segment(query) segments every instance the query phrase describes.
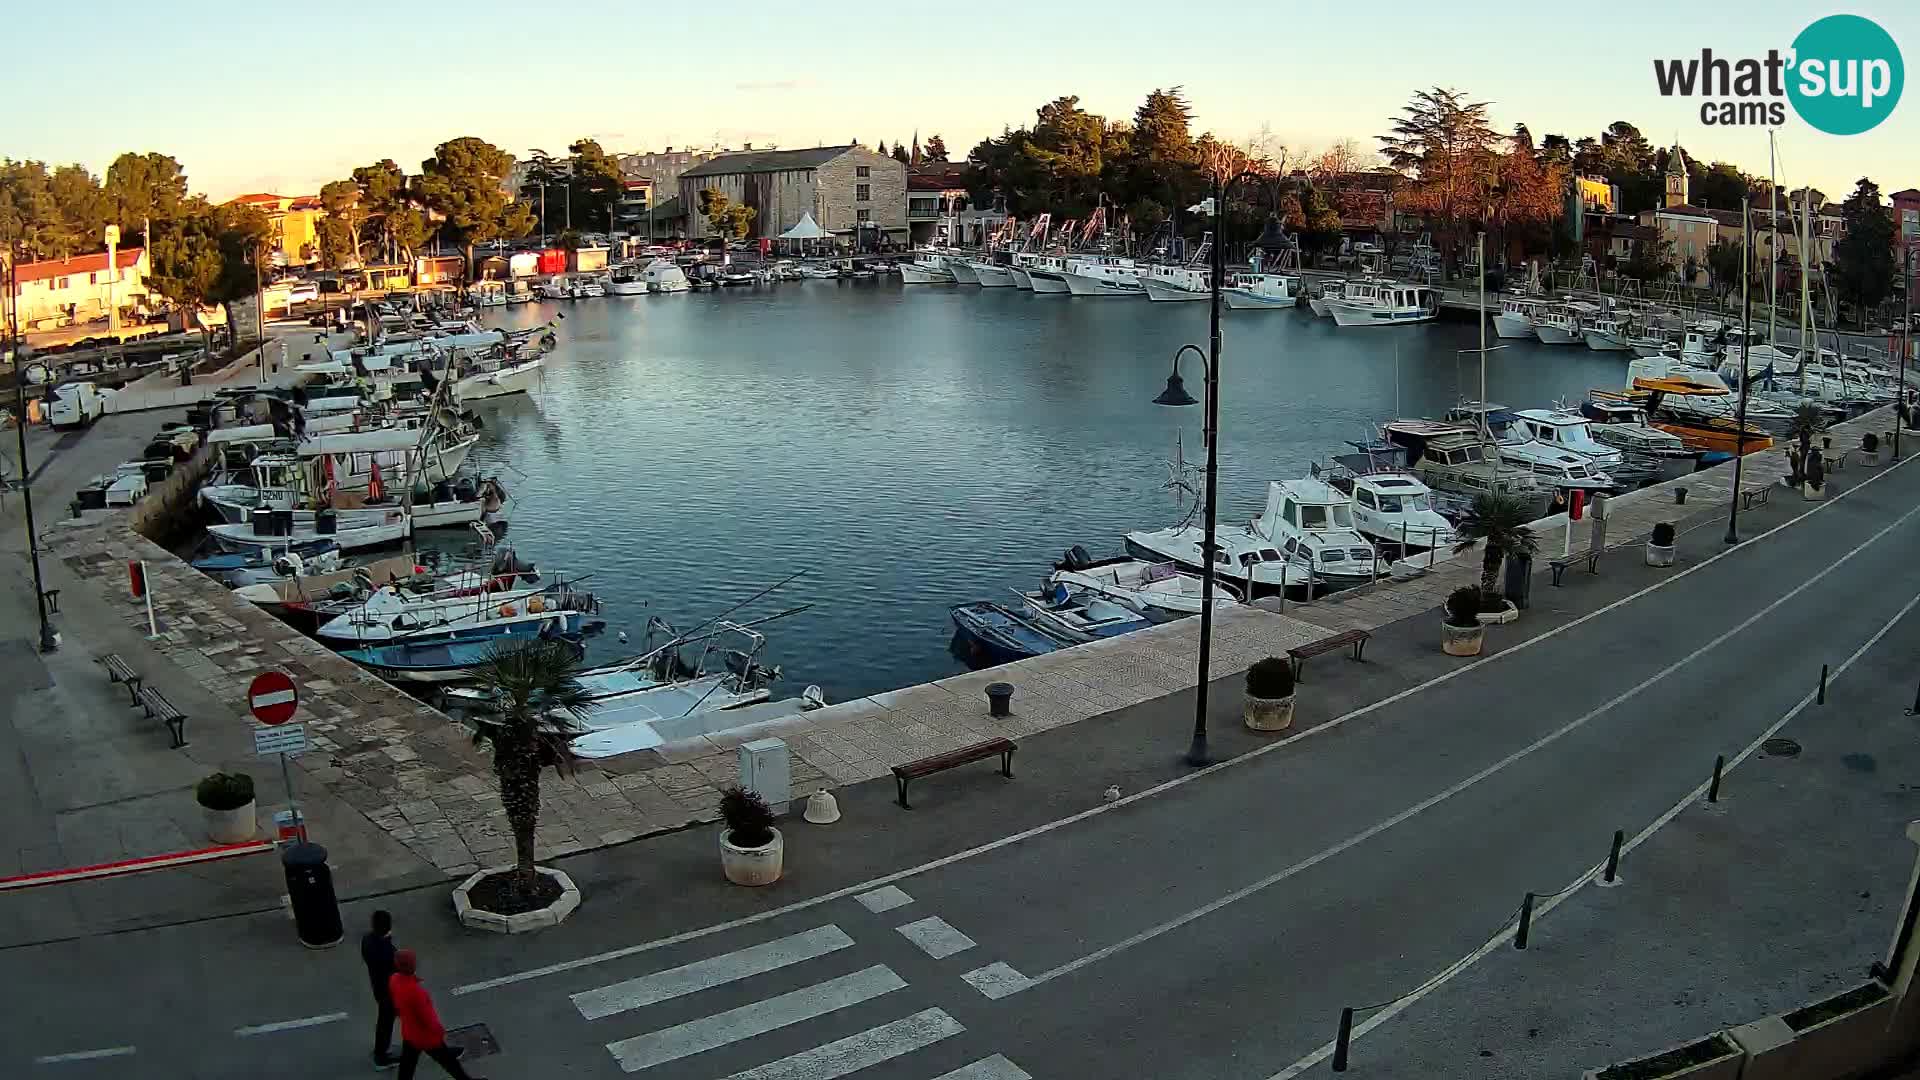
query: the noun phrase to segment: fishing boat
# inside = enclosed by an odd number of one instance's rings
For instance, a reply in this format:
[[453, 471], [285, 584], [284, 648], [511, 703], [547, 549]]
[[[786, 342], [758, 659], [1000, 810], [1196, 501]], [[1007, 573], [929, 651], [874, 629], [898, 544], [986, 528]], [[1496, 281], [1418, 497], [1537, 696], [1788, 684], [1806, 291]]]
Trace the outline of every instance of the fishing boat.
[[[1147, 561], [1123, 555], [1096, 561], [1079, 544], [1068, 549], [1047, 579], [1047, 585], [1062, 584], [1072, 588], [1097, 594], [1140, 613], [1173, 616], [1197, 614], [1202, 608], [1203, 584], [1199, 576], [1183, 570], [1170, 561]], [[1240, 605], [1240, 590], [1224, 580], [1215, 580], [1213, 604], [1216, 611]]]
[[1405, 463], [1405, 452], [1397, 448], [1387, 450], [1376, 447], [1371, 451], [1334, 456], [1333, 467], [1321, 475], [1328, 484], [1350, 496], [1355, 527], [1383, 554], [1394, 553], [1400, 557], [1448, 547], [1455, 539], [1451, 523], [1435, 507], [1434, 493]]
[[1098, 593], [1075, 590], [1064, 583], [1052, 582], [1038, 592], [1015, 592], [1022, 604], [1021, 614], [1042, 630], [1065, 641], [1079, 643], [1116, 636], [1154, 624], [1138, 610], [1106, 598]]
[[1290, 309], [1299, 305], [1299, 280], [1291, 275], [1264, 273], [1237, 273], [1232, 276], [1223, 292], [1223, 299], [1229, 308], [1236, 310]]
[[1326, 306], [1336, 323], [1343, 327], [1397, 325], [1430, 321], [1438, 315], [1438, 294], [1427, 286], [1388, 282], [1369, 293], [1356, 294], [1350, 289], [1339, 298], [1328, 300]]
[[[479, 638], [416, 640], [410, 638], [391, 644], [342, 650], [339, 654], [391, 682], [423, 684], [435, 684], [466, 681], [473, 678], [474, 669], [488, 662], [499, 650], [527, 637], [526, 631]], [[561, 640], [577, 660], [585, 655], [585, 647], [576, 634], [570, 635], [557, 629], [568, 621], [567, 617], [556, 615], [548, 623], [531, 632], [537, 637]]]
[[1581, 344], [1585, 342], [1583, 319], [1598, 314], [1600, 309], [1590, 304], [1576, 302], [1548, 307], [1533, 320], [1533, 329], [1535, 336], [1542, 344], [1553, 345]]
[[621, 266], [613, 271], [609, 276], [605, 287], [608, 294], [615, 296], [626, 296], [643, 295], [648, 292], [648, 282], [635, 270], [629, 266]]
[[1060, 256], [1023, 253], [1015, 256], [1015, 265], [1024, 271], [1028, 280], [1028, 288], [1035, 293], [1046, 294], [1068, 294], [1070, 290], [1063, 275], [1066, 260]]
[[1340, 281], [1329, 281], [1321, 283], [1318, 293], [1308, 297], [1308, 307], [1316, 317], [1331, 317], [1330, 304], [1344, 295], [1348, 283]]
[[465, 368], [452, 384], [452, 397], [457, 402], [483, 400], [528, 392], [542, 377], [545, 357], [534, 355], [523, 359], [500, 359], [481, 361]]
[[1584, 328], [1583, 337], [1588, 347], [1596, 351], [1632, 351], [1634, 337], [1630, 320], [1622, 318], [1604, 318], [1595, 320]]
[[1102, 256], [1098, 257], [1068, 259], [1061, 273], [1070, 294], [1081, 297], [1104, 296], [1138, 297], [1145, 295], [1142, 282], [1148, 269], [1127, 258]]
[[1596, 396], [1582, 403], [1580, 414], [1591, 422], [1589, 430], [1595, 440], [1621, 451], [1626, 461], [1650, 470], [1652, 483], [1670, 480], [1695, 471], [1701, 452], [1688, 448], [1676, 434], [1650, 426], [1642, 404], [1616, 398], [1609, 399]]
[[1376, 553], [1371, 543], [1356, 530], [1348, 495], [1315, 477], [1269, 483], [1267, 508], [1252, 526], [1254, 532], [1278, 546], [1283, 555], [1312, 581], [1339, 587], [1370, 582], [1376, 575]]
[[689, 291], [690, 283], [684, 271], [672, 261], [664, 258], [656, 258], [640, 272], [640, 278], [646, 285], [649, 294], [677, 293]]
[[1493, 316], [1493, 323], [1497, 336], [1503, 339], [1522, 339], [1535, 337], [1534, 324], [1551, 306], [1544, 301], [1515, 296], [1503, 298], [1500, 312]]
[[968, 265], [982, 287], [1013, 287], [1014, 281], [1009, 267], [994, 262], [983, 260], [972, 260]]
[[[1382, 424], [1383, 448], [1404, 447], [1408, 465], [1432, 490], [1469, 499], [1484, 493], [1496, 493], [1519, 498], [1528, 507], [1530, 519], [1546, 516], [1550, 497], [1531, 469], [1506, 463], [1500, 445], [1471, 425], [1420, 419], [1398, 419]], [[1363, 452], [1375, 450], [1377, 443], [1359, 446]]]
[[298, 576], [308, 573], [324, 573], [340, 569], [341, 555], [338, 546], [332, 540], [316, 540], [287, 546], [279, 550], [261, 548], [239, 553], [223, 552], [194, 559], [189, 565], [228, 586], [236, 589]]
[[977, 668], [1013, 662], [1055, 651], [1071, 643], [1046, 631], [1030, 620], [994, 602], [980, 601], [954, 606], [950, 613], [956, 628], [952, 650]]
[[957, 284], [956, 276], [945, 264], [944, 259], [929, 252], [920, 252], [914, 261], [902, 261], [897, 264], [903, 284]]
[[238, 587], [232, 595], [254, 604], [308, 634], [320, 624], [365, 599], [379, 583], [417, 582], [420, 591], [431, 591], [433, 578], [426, 567], [417, 563], [413, 554], [400, 554], [333, 571], [318, 572], [306, 567], [299, 574]]
[[418, 595], [392, 585], [379, 587], [361, 603], [320, 625], [315, 633], [322, 641], [342, 647], [392, 643], [407, 639], [486, 637], [502, 633], [534, 633], [556, 616], [574, 616], [563, 620], [565, 630], [578, 629], [579, 615], [598, 611], [598, 601], [592, 594], [572, 591], [562, 583], [535, 589], [518, 585], [516, 575], [480, 575], [469, 573], [454, 576], [433, 592]]
[[294, 543], [330, 540], [345, 552], [400, 542], [411, 532], [411, 524], [404, 510], [396, 507], [383, 510], [374, 516], [341, 523], [334, 511], [320, 511], [304, 524], [296, 524], [292, 510], [254, 509], [245, 523], [212, 525], [207, 532], [222, 549], [232, 552], [279, 548]]
[[1585, 456], [1533, 438], [1514, 412], [1502, 405], [1478, 402], [1464, 402], [1447, 413], [1446, 419], [1471, 425], [1496, 441], [1501, 462], [1530, 470], [1554, 488], [1608, 490], [1618, 487], [1613, 478], [1602, 469], [1591, 465]]
[[[1244, 526], [1216, 527], [1215, 577], [1234, 583], [1243, 595], [1270, 595], [1294, 587], [1304, 588], [1310, 584], [1309, 576], [1291, 563], [1274, 542]], [[1129, 532], [1124, 539], [1127, 552], [1141, 559], [1154, 562], [1169, 562], [1196, 574], [1205, 570], [1201, 553], [1205, 530], [1200, 526], [1188, 524], [1159, 530]]]
[[1210, 295], [1211, 270], [1201, 266], [1175, 266], [1155, 265], [1141, 283], [1149, 300], [1159, 302], [1205, 301]]

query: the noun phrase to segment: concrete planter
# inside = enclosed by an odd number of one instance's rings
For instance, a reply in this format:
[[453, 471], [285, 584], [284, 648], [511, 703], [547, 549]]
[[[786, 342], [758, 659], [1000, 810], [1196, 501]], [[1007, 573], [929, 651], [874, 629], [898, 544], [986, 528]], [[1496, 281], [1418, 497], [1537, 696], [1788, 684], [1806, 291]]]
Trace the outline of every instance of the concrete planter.
[[1482, 626], [1491, 625], [1503, 625], [1515, 621], [1519, 616], [1519, 610], [1510, 602], [1504, 602], [1501, 610], [1493, 612], [1482, 612], [1477, 615], [1477, 619]]
[[1244, 725], [1250, 730], [1266, 732], [1283, 731], [1291, 726], [1293, 719], [1295, 695], [1282, 698], [1271, 698], [1245, 697], [1243, 712]]
[[240, 843], [254, 839], [257, 832], [256, 802], [250, 801], [243, 806], [229, 810], [219, 810], [203, 807], [209, 840], [221, 844]]
[[1803, 483], [1801, 488], [1804, 499], [1808, 501], [1818, 501], [1825, 498], [1825, 490], [1824, 485], [1817, 488], [1811, 485]]
[[511, 915], [495, 913], [474, 906], [470, 898], [470, 891], [484, 878], [513, 867], [506, 866], [480, 870], [469, 877], [453, 892], [453, 902], [458, 920], [465, 927], [497, 933], [518, 934], [555, 926], [567, 919], [580, 904], [581, 895], [576, 885], [566, 873], [546, 867], [536, 867], [537, 873], [558, 883], [562, 888], [562, 894], [548, 907]]
[[1652, 567], [1671, 567], [1675, 560], [1675, 547], [1671, 545], [1661, 546], [1648, 542], [1645, 547], [1645, 564]]
[[1861, 454], [1861, 467], [1872, 468], [1878, 467], [1881, 463], [1881, 454], [1878, 450], [1869, 452], [1863, 450]]
[[1454, 656], [1476, 656], [1480, 654], [1484, 641], [1485, 629], [1482, 624], [1471, 627], [1459, 627], [1443, 621], [1442, 626], [1443, 638], [1442, 643], [1443, 653]]
[[[1806, 1077], [1846, 1078], [1861, 1075], [1884, 1064], [1895, 1049], [1889, 1030], [1897, 1002], [1881, 983], [1871, 981], [1800, 1010], [1773, 1016], [1728, 1032], [1747, 1054], [1741, 1080], [1795, 1080]], [[1819, 1019], [1806, 1014], [1832, 1011], [1828, 1004], [1848, 995], [1872, 996], [1853, 1007]]]
[[729, 831], [723, 829], [719, 836], [723, 871], [727, 879], [734, 884], [753, 887], [770, 884], [778, 880], [783, 870], [783, 836], [777, 828], [771, 828], [773, 838], [769, 844], [754, 848], [741, 847], [731, 843]]
[[[1617, 1063], [1602, 1069], [1582, 1072], [1582, 1080], [1614, 1080], [1614, 1076], [1626, 1075], [1640, 1080], [1741, 1080], [1745, 1054], [1724, 1032], [1717, 1032], [1707, 1038], [1642, 1057]], [[1703, 1044], [1713, 1044], [1702, 1049], [1702, 1053], [1720, 1051], [1708, 1060], [1688, 1065], [1677, 1065], [1665, 1071], [1652, 1071], [1658, 1068], [1658, 1059]]]

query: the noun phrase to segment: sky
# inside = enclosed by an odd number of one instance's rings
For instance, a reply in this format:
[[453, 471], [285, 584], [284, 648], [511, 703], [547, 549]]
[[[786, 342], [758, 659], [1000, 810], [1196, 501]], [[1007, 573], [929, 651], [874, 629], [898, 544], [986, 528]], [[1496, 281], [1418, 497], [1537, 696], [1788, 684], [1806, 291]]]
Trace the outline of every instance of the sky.
[[[0, 132], [0, 156], [85, 164], [99, 173], [122, 150], [158, 150], [180, 159], [194, 189], [220, 199], [258, 190], [303, 195], [363, 164], [390, 157], [412, 172], [441, 140], [478, 135], [518, 155], [592, 135], [613, 153], [689, 145], [877, 143], [941, 133], [956, 160], [981, 138], [1032, 121], [1035, 108], [1063, 94], [1110, 118], [1127, 118], [1152, 88], [1183, 86], [1199, 130], [1238, 141], [1264, 132], [1302, 157], [1348, 137], [1370, 149], [1414, 90], [1440, 84], [1489, 103], [1496, 129], [1584, 136], [1626, 119], [1661, 146], [1678, 139], [1692, 157], [1767, 173], [1766, 129], [1703, 127], [1696, 102], [1659, 96], [1651, 60], [1699, 55], [1758, 56], [1789, 43], [1813, 19], [1844, 10], [1874, 19], [1920, 60], [1920, 5], [1882, 1], [1842, 9], [1760, 0], [1682, 4], [1618, 0], [1588, 7], [1542, 3], [1278, 2], [1175, 5], [1116, 0], [1096, 5], [1044, 0], [1019, 7], [906, 5], [849, 0], [713, 5], [412, 0], [378, 5], [351, 0], [311, 8], [188, 0], [179, 5], [98, 0], [79, 9], [47, 3], [6, 15], [12, 108]], [[1920, 90], [1870, 133], [1826, 136], [1791, 115], [1778, 132], [1780, 181], [1841, 196], [1864, 174], [1888, 192], [1920, 185]]]

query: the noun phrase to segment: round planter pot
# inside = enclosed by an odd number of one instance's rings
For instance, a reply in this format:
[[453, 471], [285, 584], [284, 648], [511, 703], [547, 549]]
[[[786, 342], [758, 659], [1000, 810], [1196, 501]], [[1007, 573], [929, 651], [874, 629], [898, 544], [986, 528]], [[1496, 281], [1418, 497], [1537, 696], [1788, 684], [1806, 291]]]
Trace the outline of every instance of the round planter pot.
[[1477, 619], [1482, 626], [1491, 625], [1503, 625], [1515, 621], [1519, 616], [1519, 610], [1510, 602], [1504, 602], [1501, 610], [1493, 612], [1482, 612], [1477, 615]]
[[718, 837], [724, 874], [731, 883], [746, 886], [763, 886], [778, 881], [783, 868], [783, 836], [777, 828], [771, 828], [773, 838], [770, 843], [756, 848], [746, 848], [731, 844], [729, 831], [723, 828]]
[[474, 905], [470, 897], [471, 890], [482, 880], [492, 875], [513, 868], [504, 866], [480, 870], [467, 878], [453, 893], [453, 903], [459, 923], [468, 928], [506, 934], [517, 934], [555, 926], [564, 921], [576, 910], [581, 901], [581, 893], [570, 877], [562, 871], [546, 867], [535, 867], [538, 874], [554, 881], [561, 886], [561, 895], [546, 907], [513, 914], [503, 914], [485, 910]]
[[1475, 656], [1480, 654], [1484, 640], [1485, 626], [1459, 627], [1443, 621], [1442, 626], [1443, 635], [1442, 648], [1446, 654], [1456, 656]]
[[1878, 467], [1881, 462], [1881, 456], [1878, 450], [1870, 452], [1862, 451], [1861, 456], [1861, 463], [1862, 467], [1871, 468]]
[[257, 833], [256, 802], [250, 801], [243, 806], [230, 810], [216, 810], [203, 807], [208, 837], [217, 844], [240, 843], [254, 839]]
[[1645, 561], [1648, 566], [1657, 567], [1670, 567], [1674, 564], [1675, 556], [1675, 549], [1673, 545], [1660, 546], [1649, 542], [1645, 548]]
[[1268, 732], [1287, 730], [1292, 724], [1295, 699], [1294, 694], [1283, 698], [1269, 698], [1245, 697], [1243, 711], [1244, 724], [1250, 730]]
[[1818, 501], [1825, 498], [1825, 490], [1824, 486], [1817, 488], [1803, 483], [1801, 489], [1804, 499], [1808, 501]]

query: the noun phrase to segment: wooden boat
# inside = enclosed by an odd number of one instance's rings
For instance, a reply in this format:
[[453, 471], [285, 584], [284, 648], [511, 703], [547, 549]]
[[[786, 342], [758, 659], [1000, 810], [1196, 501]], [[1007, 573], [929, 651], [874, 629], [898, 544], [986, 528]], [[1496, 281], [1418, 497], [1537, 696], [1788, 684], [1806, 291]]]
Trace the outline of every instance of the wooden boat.
[[[421, 642], [409, 641], [342, 651], [340, 655], [355, 662], [392, 682], [437, 683], [465, 681], [473, 677], [473, 669], [485, 663], [497, 648], [535, 636], [551, 636], [549, 629], [567, 622], [565, 616], [555, 616], [554, 620], [533, 633], [520, 632], [517, 626], [513, 632], [478, 639], [445, 639]], [[585, 648], [575, 633], [561, 637], [571, 648], [577, 659], [584, 656]]]
[[[1644, 392], [1650, 427], [1677, 435], [1688, 449], [1708, 452], [1751, 453], [1771, 448], [1774, 444], [1773, 437], [1765, 430], [1749, 423], [1743, 426], [1734, 418], [1696, 415], [1682, 417], [1669, 412], [1662, 415], [1659, 408], [1667, 397], [1725, 398], [1729, 392], [1680, 379], [1635, 379], [1635, 391]], [[1638, 396], [1630, 392], [1626, 399], [1638, 401]]]
[[953, 641], [954, 651], [976, 668], [1006, 663], [1051, 652], [1070, 644], [1002, 606], [991, 602], [974, 602], [955, 606], [950, 613], [957, 629]]

